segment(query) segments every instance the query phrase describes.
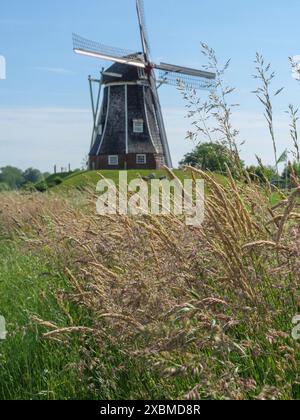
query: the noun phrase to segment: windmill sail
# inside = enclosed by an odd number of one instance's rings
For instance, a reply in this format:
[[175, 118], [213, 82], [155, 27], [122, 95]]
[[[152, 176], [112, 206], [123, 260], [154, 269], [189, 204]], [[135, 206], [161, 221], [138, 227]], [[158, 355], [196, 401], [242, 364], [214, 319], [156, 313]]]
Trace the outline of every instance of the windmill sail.
[[155, 113], [156, 117], [161, 138], [161, 141], [165, 158], [165, 162], [164, 163], [170, 168], [172, 168], [172, 160], [168, 142], [167, 135], [165, 127], [164, 122], [161, 106], [157, 89], [157, 85], [154, 71], [150, 76], [149, 78], [151, 90], [153, 96], [153, 100], [155, 109]]
[[202, 90], [207, 90], [211, 89], [215, 87], [215, 81], [197, 77], [189, 76], [177, 73], [160, 71], [159, 83], [173, 86], [182, 86], [189, 89]]
[[96, 58], [130, 65], [142, 68], [145, 68], [145, 64], [142, 58], [138, 58], [137, 54], [130, 51], [118, 48], [107, 46], [97, 42], [89, 40], [80, 36], [76, 34], [73, 34], [73, 48], [75, 53]]
[[147, 29], [146, 24], [145, 13], [143, 0], [136, 0], [136, 5], [139, 24], [141, 38], [144, 54], [146, 61], [150, 62], [150, 56], [151, 52], [150, 50], [150, 46]]
[[148, 74], [149, 83], [153, 100], [155, 116], [160, 134], [160, 138], [164, 156], [164, 164], [171, 168], [172, 166], [172, 161], [167, 137], [159, 96], [157, 91], [157, 87], [156, 76], [154, 70], [155, 65], [151, 64], [150, 51], [150, 46], [148, 38], [145, 15], [144, 6], [143, 0], [136, 0], [137, 13], [138, 17], [141, 39], [142, 44], [144, 53], [145, 60], [147, 64]]
[[211, 80], [215, 80], [216, 76], [215, 73], [200, 70], [176, 65], [164, 63], [160, 63], [159, 65], [154, 65], [156, 69], [158, 69], [167, 72], [176, 73], [189, 76], [203, 78]]

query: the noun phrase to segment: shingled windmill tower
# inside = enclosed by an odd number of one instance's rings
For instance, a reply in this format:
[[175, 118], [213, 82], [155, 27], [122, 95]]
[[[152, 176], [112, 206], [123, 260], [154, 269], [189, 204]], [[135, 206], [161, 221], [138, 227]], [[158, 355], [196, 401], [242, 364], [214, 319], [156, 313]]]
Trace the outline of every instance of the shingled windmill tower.
[[[171, 168], [172, 162], [158, 92], [158, 85], [165, 84], [175, 85], [181, 82], [190, 87], [197, 89], [205, 88], [214, 81], [215, 77], [214, 73], [164, 63], [156, 64], [151, 61], [149, 43], [146, 30], [143, 4], [142, 0], [136, 0], [136, 6], [142, 45], [142, 52], [135, 53], [128, 51], [110, 47], [94, 42], [73, 34], [73, 44], [75, 52], [82, 55], [115, 62], [112, 66], [102, 72], [99, 80], [89, 78], [94, 124], [89, 160], [89, 169], [158, 169], [165, 165]], [[96, 82], [98, 86], [98, 92], [95, 100], [93, 87]], [[156, 70], [160, 70], [160, 80], [156, 76]]]

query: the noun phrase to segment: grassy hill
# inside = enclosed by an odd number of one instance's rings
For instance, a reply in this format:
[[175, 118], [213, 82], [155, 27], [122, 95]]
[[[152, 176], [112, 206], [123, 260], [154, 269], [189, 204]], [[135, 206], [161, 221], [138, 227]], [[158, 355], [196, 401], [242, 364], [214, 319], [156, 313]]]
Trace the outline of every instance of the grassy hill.
[[[90, 186], [94, 187], [101, 178], [101, 176], [114, 181], [117, 186], [119, 183], [119, 170], [106, 170], [104, 171], [89, 171], [58, 174], [52, 175], [45, 180], [47, 187], [55, 191], [73, 189], [81, 189]], [[164, 170], [152, 171], [154, 170], [133, 170], [127, 171], [128, 177], [128, 182], [140, 177], [146, 177], [154, 173], [157, 179], [161, 177], [167, 176], [167, 172]], [[182, 181], [191, 177], [190, 175], [181, 170], [174, 170], [174, 174]], [[226, 183], [226, 177], [216, 173], [214, 176], [216, 180], [222, 184]]]
[[[83, 190], [88, 187], [94, 191], [98, 182], [102, 177], [112, 180], [118, 187], [119, 183], [119, 170], [104, 170], [102, 171], [78, 171], [70, 173], [53, 174], [41, 183], [35, 184], [39, 191], [43, 192], [47, 190], [50, 190], [54, 192], [63, 192], [75, 190]], [[169, 176], [165, 170], [159, 170], [155, 171], [151, 170], [132, 170], [127, 171], [128, 177], [128, 182], [141, 177], [146, 177], [153, 174], [159, 179], [160, 177]], [[218, 173], [213, 173], [213, 179], [222, 186], [228, 185], [227, 177]], [[280, 202], [281, 196], [279, 192], [275, 191], [269, 196], [270, 204], [275, 205]], [[189, 173], [182, 170], [173, 170], [174, 174], [182, 181], [191, 177]]]

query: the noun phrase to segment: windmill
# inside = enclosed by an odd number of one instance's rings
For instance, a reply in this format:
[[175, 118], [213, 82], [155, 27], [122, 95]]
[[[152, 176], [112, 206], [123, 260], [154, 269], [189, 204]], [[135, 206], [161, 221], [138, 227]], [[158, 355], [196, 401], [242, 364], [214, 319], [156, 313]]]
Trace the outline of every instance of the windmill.
[[[97, 42], [91, 41], [73, 33], [73, 48], [75, 53], [85, 56], [92, 57], [113, 62], [112, 66], [101, 72], [99, 79], [89, 79], [94, 124], [89, 160], [89, 169], [158, 169], [165, 165], [172, 168], [172, 161], [157, 88], [163, 84], [176, 85], [180, 83], [195, 89], [207, 88], [215, 81], [215, 73], [164, 63], [156, 64], [151, 61], [149, 42], [145, 22], [143, 0], [136, 0], [136, 5], [142, 48], [142, 52], [134, 52], [106, 46]], [[98, 92], [94, 98], [94, 84], [98, 84]], [[156, 71], [159, 71], [160, 79], [157, 78]], [[102, 102], [101, 93], [103, 87]]]

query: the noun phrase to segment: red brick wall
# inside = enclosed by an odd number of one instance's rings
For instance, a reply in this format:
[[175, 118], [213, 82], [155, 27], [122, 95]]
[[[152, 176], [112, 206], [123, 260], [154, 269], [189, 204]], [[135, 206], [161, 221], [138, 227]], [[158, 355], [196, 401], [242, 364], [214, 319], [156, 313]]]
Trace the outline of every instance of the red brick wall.
[[89, 165], [91, 170], [133, 170], [131, 169], [138, 170], [148, 169], [153, 170], [160, 169], [161, 167], [160, 159], [158, 159], [156, 155], [152, 154], [146, 154], [147, 158], [147, 163], [144, 165], [138, 165], [136, 162], [136, 154], [130, 154], [126, 155], [119, 155], [119, 166], [112, 166], [108, 165], [108, 155], [90, 156], [89, 161]]

